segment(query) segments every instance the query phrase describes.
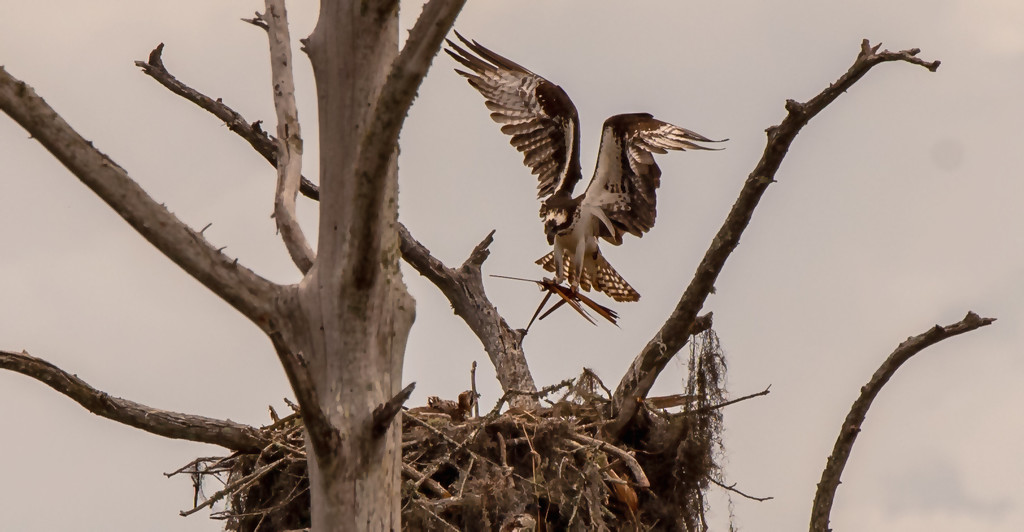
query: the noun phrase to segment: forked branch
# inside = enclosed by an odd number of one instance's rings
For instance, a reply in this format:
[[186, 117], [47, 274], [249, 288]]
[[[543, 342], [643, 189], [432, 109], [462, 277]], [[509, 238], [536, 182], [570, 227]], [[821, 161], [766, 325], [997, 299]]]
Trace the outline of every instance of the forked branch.
[[262, 328], [266, 325], [273, 312], [272, 304], [279, 287], [230, 259], [152, 198], [119, 166], [80, 135], [30, 87], [0, 67], [0, 108], [22, 126], [56, 158], [148, 241], [181, 268]]
[[[432, 256], [427, 248], [413, 238], [404, 226], [399, 225], [403, 258], [415, 269], [434, 284], [447, 298], [456, 314], [462, 318], [482, 343], [493, 365], [503, 390], [535, 391], [536, 389], [522, 346], [523, 335], [521, 331], [513, 330], [486, 296], [483, 284], [481, 266], [489, 255], [488, 247], [493, 240], [493, 231], [477, 245], [459, 269], [449, 268]], [[509, 401], [515, 407], [531, 408], [539, 404], [537, 398], [525, 395], [517, 395]]]
[[72, 399], [94, 414], [161, 436], [217, 445], [236, 451], [247, 452], [257, 452], [269, 444], [257, 428], [233, 422], [157, 409], [131, 401], [111, 396], [94, 388], [81, 379], [44, 360], [32, 356], [24, 352], [20, 353], [0, 351], [0, 368], [17, 372], [37, 380]]
[[973, 312], [969, 312], [963, 320], [947, 326], [935, 326], [922, 334], [908, 338], [895, 349], [876, 371], [866, 385], [862, 387], [860, 395], [854, 402], [843, 424], [832, 452], [823, 471], [821, 479], [818, 484], [811, 515], [810, 532], [827, 532], [831, 510], [838, 485], [842, 474], [867, 413], [874, 399], [902, 364], [924, 349], [948, 338], [968, 332], [993, 323], [995, 318], [983, 318]]
[[265, 0], [266, 12], [256, 18], [263, 24], [269, 39], [274, 99], [277, 121], [277, 169], [278, 177], [274, 205], [274, 216], [279, 232], [294, 263], [304, 275], [312, 268], [315, 255], [296, 219], [296, 199], [300, 186], [303, 148], [295, 96], [290, 37], [284, 0]]
[[769, 184], [775, 181], [775, 176], [796, 135], [809, 121], [848, 89], [874, 66], [884, 62], [901, 61], [922, 66], [934, 72], [939, 65], [939, 61], [927, 62], [917, 58], [918, 48], [899, 52], [879, 51], [880, 45], [872, 46], [864, 39], [859, 55], [846, 73], [819, 94], [804, 104], [791, 99], [786, 102], [787, 115], [780, 124], [766, 129], [768, 140], [762, 157], [747, 179], [724, 223], [716, 235], [674, 310], [661, 328], [636, 357], [616, 389], [615, 402], [619, 413], [615, 421], [606, 428], [610, 434], [619, 434], [635, 416], [640, 402], [648, 393], [661, 371], [686, 343], [691, 333], [692, 325], [721, 272], [728, 257], [738, 245], [742, 234], [749, 223], [756, 207]]
[[[240, 114], [225, 104], [219, 99], [214, 99], [184, 84], [167, 70], [162, 59], [164, 44], [160, 43], [149, 55], [148, 61], [135, 61], [136, 66], [140, 67], [144, 72], [173, 93], [182, 97], [212, 114], [223, 122], [233, 132], [237, 134], [245, 140], [276, 169], [278, 156], [278, 150], [276, 141], [262, 129], [260, 121], [249, 122]], [[311, 199], [319, 200], [319, 188], [303, 176], [300, 182], [300, 192]]]
[[325, 466], [332, 460], [336, 459], [341, 442], [341, 434], [331, 423], [317, 399], [317, 392], [306, 361], [301, 353], [297, 352], [288, 345], [280, 331], [273, 329], [268, 334], [299, 404], [299, 411], [312, 447], [319, 462]]
[[[449, 268], [430, 254], [429, 250], [415, 239], [400, 222], [398, 229], [403, 259], [434, 284], [449, 300], [456, 312], [479, 338], [494, 365], [504, 390], [536, 391], [521, 344], [521, 334], [507, 324], [487, 297], [484, 290], [480, 267], [489, 254], [487, 248], [493, 239], [490, 235], [474, 249], [465, 263], [458, 269]], [[214, 100], [177, 80], [165, 67], [162, 60], [163, 45], [151, 51], [148, 62], [135, 62], [144, 72], [173, 92], [192, 102], [224, 121], [230, 129], [242, 137], [272, 165], [276, 165], [277, 159], [274, 141], [259, 128], [259, 121], [251, 124], [238, 113], [218, 99]], [[300, 191], [309, 198], [319, 200], [319, 191], [316, 185], [303, 178]], [[536, 398], [517, 396], [513, 403], [517, 407], [527, 407], [537, 404]]]
[[356, 259], [354, 265], [354, 279], [366, 279], [376, 266], [381, 238], [380, 232], [382, 225], [372, 222], [381, 210], [384, 194], [381, 177], [396, 154], [398, 137], [418, 89], [440, 47], [442, 42], [466, 0], [430, 0], [424, 7], [394, 63], [375, 104], [369, 128], [360, 143], [356, 168], [356, 196], [359, 200], [353, 213], [356, 227], [367, 228], [356, 234], [350, 252]]

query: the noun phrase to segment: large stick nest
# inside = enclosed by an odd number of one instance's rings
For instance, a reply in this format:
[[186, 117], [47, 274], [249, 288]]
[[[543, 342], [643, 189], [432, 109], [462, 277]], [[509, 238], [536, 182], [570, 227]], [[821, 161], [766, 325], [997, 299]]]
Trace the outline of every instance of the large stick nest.
[[[457, 402], [431, 398], [427, 406], [403, 412], [402, 519], [408, 530], [486, 530], [503, 531], [606, 530], [706, 530], [704, 490], [719, 479], [720, 437], [725, 363], [713, 330], [696, 337], [690, 355], [690, 370], [684, 394], [648, 400], [629, 429], [617, 442], [603, 440], [601, 428], [612, 419], [610, 392], [591, 370], [535, 394], [548, 406], [533, 412], [512, 409], [500, 413], [508, 394], [487, 415], [472, 417], [473, 394], [466, 391]], [[194, 508], [181, 513], [185, 516], [205, 507], [220, 507], [210, 517], [226, 520], [226, 529], [239, 532], [299, 529], [309, 527], [309, 490], [301, 421], [295, 413], [263, 429], [273, 443], [258, 454], [237, 453], [223, 458], [199, 458], [173, 474], [192, 474], [195, 489]], [[202, 491], [214, 478], [220, 490], [206, 498]]]

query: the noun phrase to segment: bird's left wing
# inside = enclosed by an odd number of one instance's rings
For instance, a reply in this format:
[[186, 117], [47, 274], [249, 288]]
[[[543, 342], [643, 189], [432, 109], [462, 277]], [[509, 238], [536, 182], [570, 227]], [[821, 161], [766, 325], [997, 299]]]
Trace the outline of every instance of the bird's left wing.
[[614, 245], [621, 244], [623, 234], [629, 233], [639, 237], [652, 228], [656, 218], [656, 191], [660, 184], [661, 172], [652, 154], [663, 154], [670, 150], [711, 150], [695, 142], [718, 142], [686, 129], [656, 119], [645, 113], [615, 115], [604, 122], [595, 173], [587, 189], [581, 206], [599, 219], [598, 227], [599, 235]]
[[580, 178], [578, 150], [579, 138], [579, 123], [576, 108], [562, 88], [512, 61], [491, 51], [475, 41], [470, 41], [455, 33], [467, 50], [448, 39], [446, 52], [468, 70], [455, 70], [467, 79], [471, 85], [485, 97], [487, 108], [492, 111], [491, 118], [502, 125], [501, 132], [511, 136], [511, 144], [524, 154], [524, 162], [538, 178], [538, 197], [544, 197], [561, 190], [570, 194]]

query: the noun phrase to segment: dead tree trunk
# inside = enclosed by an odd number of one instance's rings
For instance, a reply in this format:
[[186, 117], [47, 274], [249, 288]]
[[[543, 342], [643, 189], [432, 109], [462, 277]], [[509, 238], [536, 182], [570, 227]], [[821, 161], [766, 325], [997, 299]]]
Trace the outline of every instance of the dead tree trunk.
[[[304, 43], [315, 74], [320, 132], [320, 219], [317, 257], [301, 283], [282, 302], [283, 342], [276, 346], [290, 376], [309, 377], [309, 385], [293, 380], [293, 389], [306, 389], [313, 397], [299, 397], [308, 431], [312, 526], [316, 530], [400, 530], [401, 434], [393, 420], [412, 388], [402, 389], [402, 370], [406, 343], [414, 317], [414, 302], [401, 279], [397, 207], [397, 138], [412, 99], [443, 37], [464, 2], [445, 0], [429, 1], [399, 56], [398, 41], [398, 2], [322, 1], [317, 27]], [[292, 199], [299, 189], [296, 173], [290, 188]], [[278, 130], [279, 140], [289, 132]]]
[[319, 23], [306, 44], [316, 78], [320, 132], [320, 225], [317, 262], [286, 305], [290, 343], [306, 357], [317, 403], [324, 409], [329, 426], [338, 432], [337, 447], [309, 453], [313, 527], [317, 530], [392, 530], [400, 528], [400, 433], [390, 427], [382, 435], [373, 430], [374, 407], [388, 401], [400, 391], [405, 344], [414, 317], [414, 303], [403, 285], [398, 265], [396, 150], [392, 149], [380, 175], [358, 174], [359, 144], [369, 127], [375, 104], [397, 52], [397, 8], [381, 11], [360, 9], [361, 2], [322, 2]]

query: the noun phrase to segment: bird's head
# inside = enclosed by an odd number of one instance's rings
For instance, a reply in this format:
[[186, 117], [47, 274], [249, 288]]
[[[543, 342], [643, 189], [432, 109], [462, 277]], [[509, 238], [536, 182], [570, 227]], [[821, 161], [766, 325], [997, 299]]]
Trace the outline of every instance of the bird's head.
[[544, 221], [544, 226], [549, 244], [553, 244], [555, 236], [568, 230], [572, 225], [574, 221], [574, 215], [580, 201], [560, 196], [556, 194], [546, 199], [542, 204], [540, 214]]

